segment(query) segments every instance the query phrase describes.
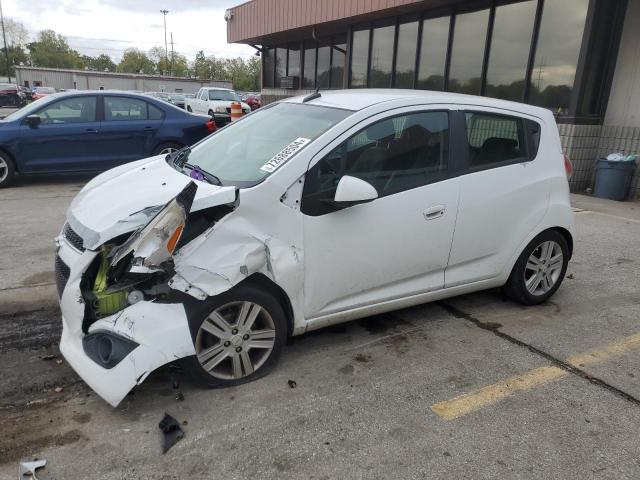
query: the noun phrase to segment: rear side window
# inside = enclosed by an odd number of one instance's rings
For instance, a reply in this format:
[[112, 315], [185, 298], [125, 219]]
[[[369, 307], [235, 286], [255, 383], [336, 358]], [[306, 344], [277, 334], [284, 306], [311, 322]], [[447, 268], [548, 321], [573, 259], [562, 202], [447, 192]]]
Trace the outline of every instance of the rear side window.
[[434, 111], [408, 114], [385, 119], [372, 124], [342, 143], [320, 161], [307, 173], [303, 194], [302, 213], [314, 216], [322, 215], [336, 210], [332, 203], [338, 183], [344, 175], [356, 177], [366, 181], [376, 188], [379, 198], [422, 186], [444, 178], [448, 171], [449, 120], [447, 112]]
[[[529, 129], [525, 129], [525, 122], [523, 118], [480, 112], [465, 112], [470, 168], [484, 168], [525, 161], [532, 159], [529, 151], [527, 138]], [[531, 122], [538, 127], [538, 142], [539, 140], [539, 127], [535, 122]]]
[[119, 97], [105, 97], [105, 120], [110, 121], [143, 120], [147, 120], [147, 102], [135, 98]]
[[92, 122], [96, 120], [95, 116], [96, 110], [96, 97], [92, 96], [75, 96], [57, 101], [48, 105], [37, 112], [41, 119], [41, 124], [64, 124]]
[[161, 120], [163, 117], [163, 111], [151, 104], [148, 104], [148, 116], [149, 120]]

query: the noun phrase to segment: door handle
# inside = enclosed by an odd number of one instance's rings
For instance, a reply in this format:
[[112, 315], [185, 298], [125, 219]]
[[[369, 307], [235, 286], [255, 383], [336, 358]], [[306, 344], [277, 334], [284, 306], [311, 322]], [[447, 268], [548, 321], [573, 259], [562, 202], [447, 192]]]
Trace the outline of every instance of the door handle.
[[423, 213], [425, 220], [431, 220], [439, 218], [443, 216], [447, 208], [443, 205], [438, 205], [427, 208]]
[[147, 130], [151, 130], [154, 128], [151, 126], [145, 126], [144, 129]]
[[86, 128], [86, 133], [98, 134], [98, 130], [96, 129], [88, 128], [87, 130]]

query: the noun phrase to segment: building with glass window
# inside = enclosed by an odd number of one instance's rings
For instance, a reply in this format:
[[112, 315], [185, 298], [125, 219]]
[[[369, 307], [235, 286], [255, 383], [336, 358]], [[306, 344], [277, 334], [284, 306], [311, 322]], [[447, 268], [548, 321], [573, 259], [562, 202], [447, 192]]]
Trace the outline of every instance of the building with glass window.
[[[575, 171], [571, 184], [573, 191], [581, 191], [592, 185], [595, 159], [612, 152], [640, 153], [640, 0], [485, 0], [481, 1], [425, 0], [253, 0], [226, 11], [228, 41], [253, 45], [262, 57], [262, 103], [321, 89], [364, 88], [405, 88], [452, 91], [524, 102], [549, 108], [556, 113], [565, 151], [573, 160]], [[632, 191], [634, 197], [640, 196], [640, 169], [635, 175]]]

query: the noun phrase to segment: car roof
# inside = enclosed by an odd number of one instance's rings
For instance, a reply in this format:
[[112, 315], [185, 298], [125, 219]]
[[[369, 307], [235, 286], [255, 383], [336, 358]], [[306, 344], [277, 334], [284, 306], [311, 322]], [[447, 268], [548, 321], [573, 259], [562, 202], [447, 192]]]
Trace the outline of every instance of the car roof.
[[377, 104], [397, 100], [406, 100], [408, 105], [418, 100], [425, 103], [442, 104], [460, 104], [493, 107], [525, 113], [540, 117], [548, 114], [549, 110], [543, 108], [521, 103], [479, 96], [446, 92], [423, 90], [395, 89], [349, 89], [345, 90], [319, 90], [320, 96], [307, 102], [302, 102], [307, 95], [288, 98], [282, 101], [289, 103], [302, 103], [358, 111]]
[[202, 87], [202, 89], [213, 90], [218, 90], [229, 91], [233, 92], [234, 90], [222, 87]]

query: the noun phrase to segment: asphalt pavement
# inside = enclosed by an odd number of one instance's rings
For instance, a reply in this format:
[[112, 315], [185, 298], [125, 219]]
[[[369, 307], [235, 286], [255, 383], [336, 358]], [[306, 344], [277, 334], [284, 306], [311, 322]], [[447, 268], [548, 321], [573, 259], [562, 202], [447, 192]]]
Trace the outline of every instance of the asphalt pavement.
[[[56, 347], [60, 331], [52, 269], [53, 239], [63, 223], [65, 208], [87, 178], [22, 179], [15, 188], [0, 190], [0, 216], [3, 220], [3, 252], [0, 256], [0, 356], [4, 376], [0, 396], [0, 478], [14, 478], [19, 457], [36, 456], [49, 462], [38, 476], [42, 480], [80, 478], [105, 479], [259, 478], [372, 479], [401, 478], [640, 479], [640, 323], [640, 202], [613, 202], [577, 195], [572, 197], [577, 223], [575, 252], [563, 286], [548, 304], [526, 308], [504, 298], [496, 289], [363, 319], [296, 338], [287, 347], [274, 373], [248, 385], [221, 390], [202, 390], [173, 368], [159, 369], [115, 410], [90, 391], [61, 358]], [[166, 411], [178, 419], [186, 435], [163, 456], [158, 424]]]

